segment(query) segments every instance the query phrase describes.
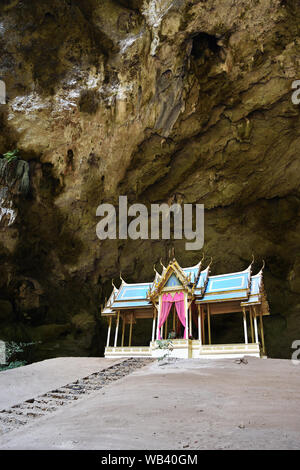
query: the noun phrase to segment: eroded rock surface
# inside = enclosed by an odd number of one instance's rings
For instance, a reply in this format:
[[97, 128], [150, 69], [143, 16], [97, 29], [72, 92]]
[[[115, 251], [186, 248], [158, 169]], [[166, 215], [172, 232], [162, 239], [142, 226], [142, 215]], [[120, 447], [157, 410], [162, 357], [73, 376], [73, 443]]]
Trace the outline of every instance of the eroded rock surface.
[[[0, 74], [7, 87], [7, 105], [0, 105], [0, 153], [17, 147], [30, 168], [30, 194], [15, 201], [17, 213], [14, 223], [1, 228], [0, 253], [0, 296], [10, 314], [0, 318], [2, 338], [41, 341], [38, 352], [40, 358], [66, 353], [93, 354], [101, 352], [105, 330], [99, 318], [99, 305], [110, 291], [110, 280], [121, 272], [127, 281], [151, 280], [153, 263], [167, 256], [170, 244], [157, 241], [99, 241], [96, 235], [96, 208], [102, 202], [116, 203], [119, 195], [128, 195], [130, 202], [196, 202], [205, 204], [205, 254], [214, 257], [213, 273], [240, 270], [248, 266], [253, 252], [256, 258], [255, 269], [260, 269], [262, 258], [266, 261], [265, 280], [272, 316], [266, 320], [266, 339], [269, 356], [290, 357], [292, 340], [300, 338], [299, 177], [299, 107], [291, 102], [291, 83], [300, 77], [300, 8], [297, 1], [261, 0], [190, 0], [102, 0], [42, 0], [38, 2], [5, 0], [0, 5]], [[195, 264], [200, 253], [185, 251], [183, 243], [175, 242], [176, 257], [183, 265]], [[222, 328], [214, 334], [222, 339]]]

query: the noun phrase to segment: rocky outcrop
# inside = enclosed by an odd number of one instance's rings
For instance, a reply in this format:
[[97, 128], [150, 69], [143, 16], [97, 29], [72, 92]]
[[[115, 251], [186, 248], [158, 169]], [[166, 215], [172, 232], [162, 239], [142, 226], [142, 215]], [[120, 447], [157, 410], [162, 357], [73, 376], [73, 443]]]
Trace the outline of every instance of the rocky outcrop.
[[[266, 261], [265, 279], [272, 315], [265, 323], [268, 354], [278, 357], [290, 357], [291, 342], [300, 337], [299, 234], [299, 164], [298, 149], [299, 107], [291, 102], [292, 81], [300, 77], [299, 30], [300, 9], [297, 1], [288, 0], [215, 0], [201, 1], [165, 0], [41, 1], [37, 2], [7, 0], [1, 4], [0, 41], [1, 46], [0, 73], [7, 87], [7, 105], [0, 105], [0, 153], [18, 147], [22, 161], [29, 163], [30, 187], [29, 195], [16, 197], [12, 203], [17, 215], [13, 222], [0, 229], [0, 295], [9, 315], [0, 314], [3, 339], [40, 340], [39, 357], [68, 353], [89, 354], [102, 352], [104, 333], [98, 307], [110, 290], [112, 277], [118, 277], [119, 270], [128, 281], [151, 279], [153, 263], [166, 256], [172, 242], [119, 240], [100, 242], [96, 235], [96, 209], [101, 202], [115, 203], [119, 195], [128, 195], [130, 202], [196, 202], [205, 204], [205, 255], [214, 257], [216, 272], [246, 268], [254, 252], [257, 270]], [[176, 255], [182, 265], [194, 264], [199, 258], [199, 253], [185, 251], [182, 241], [174, 241]]]

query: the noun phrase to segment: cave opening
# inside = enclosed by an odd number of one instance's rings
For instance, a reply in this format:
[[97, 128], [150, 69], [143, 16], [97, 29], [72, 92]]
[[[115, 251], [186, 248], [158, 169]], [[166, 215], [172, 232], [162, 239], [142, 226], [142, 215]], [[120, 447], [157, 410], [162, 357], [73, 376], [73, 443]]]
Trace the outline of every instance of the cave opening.
[[193, 37], [193, 43], [192, 47], [191, 54], [195, 59], [197, 59], [203, 56], [205, 52], [205, 51], [209, 50], [211, 53], [215, 54], [219, 52], [221, 48], [218, 44], [218, 39], [216, 36], [203, 32], [199, 33]]

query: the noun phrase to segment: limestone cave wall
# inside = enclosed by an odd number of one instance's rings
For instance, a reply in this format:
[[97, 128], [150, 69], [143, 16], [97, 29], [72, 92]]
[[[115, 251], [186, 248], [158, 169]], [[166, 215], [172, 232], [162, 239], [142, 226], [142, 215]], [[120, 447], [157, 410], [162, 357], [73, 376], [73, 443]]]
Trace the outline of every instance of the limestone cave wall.
[[[300, 77], [300, 4], [295, 0], [25, 0], [2, 0], [0, 7], [0, 78], [6, 83], [7, 103], [0, 106], [0, 154], [19, 148], [20, 159], [29, 166], [30, 192], [12, 191], [6, 180], [1, 179], [0, 264], [0, 337], [7, 340], [38, 342], [35, 354], [38, 359], [62, 355], [94, 355], [103, 353], [105, 326], [99, 316], [100, 305], [110, 292], [112, 277], [116, 282], [120, 271], [128, 282], [153, 279], [153, 266], [161, 257], [166, 263], [170, 246], [174, 246], [177, 259], [183, 265], [195, 265], [202, 253], [184, 250], [184, 241], [116, 240], [100, 241], [96, 235], [96, 209], [101, 202], [117, 203], [119, 195], [127, 195], [130, 202], [154, 203], [159, 202], [202, 203], [205, 207], [205, 254], [208, 260], [213, 256], [212, 274], [245, 269], [255, 254], [254, 272], [266, 261], [265, 284], [272, 315], [265, 322], [267, 350], [271, 357], [290, 357], [292, 340], [300, 339], [300, 234], [299, 175], [300, 118], [299, 106], [292, 103], [292, 82]], [[7, 209], [13, 211], [14, 219], [11, 224]], [[231, 341], [227, 330], [223, 337]]]

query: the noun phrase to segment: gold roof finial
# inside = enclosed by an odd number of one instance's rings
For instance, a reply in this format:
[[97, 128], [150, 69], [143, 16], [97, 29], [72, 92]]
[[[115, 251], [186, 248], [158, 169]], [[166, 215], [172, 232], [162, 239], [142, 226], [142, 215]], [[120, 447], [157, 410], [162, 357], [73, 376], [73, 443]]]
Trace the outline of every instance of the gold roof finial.
[[160, 275], [156, 269], [156, 262], [153, 267], [154, 271], [156, 274], [157, 275], [160, 277]]
[[211, 257], [210, 261], [206, 269], [208, 270], [208, 275], [210, 272], [211, 265], [213, 261], [213, 257]]
[[120, 280], [125, 283], [124, 279], [122, 278], [121, 271], [120, 272]]
[[162, 260], [160, 257], [160, 263], [164, 270], [165, 269], [166, 269], [162, 262]]
[[114, 283], [114, 280], [112, 278], [112, 284], [113, 288], [117, 289]]
[[254, 259], [254, 255], [252, 252], [252, 260], [248, 268], [248, 270], [249, 268], [252, 273], [252, 266], [254, 262], [255, 257]]
[[199, 279], [201, 274], [202, 264], [203, 261], [205, 256], [204, 257], [204, 252], [203, 250], [203, 255], [201, 260], [200, 260], [197, 274], [194, 279], [193, 289], [195, 287], [198, 282]]

